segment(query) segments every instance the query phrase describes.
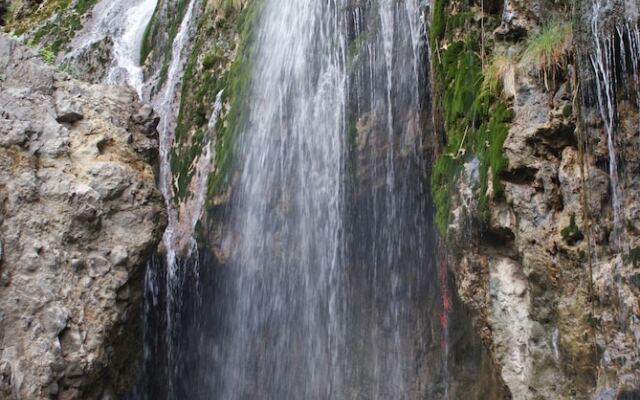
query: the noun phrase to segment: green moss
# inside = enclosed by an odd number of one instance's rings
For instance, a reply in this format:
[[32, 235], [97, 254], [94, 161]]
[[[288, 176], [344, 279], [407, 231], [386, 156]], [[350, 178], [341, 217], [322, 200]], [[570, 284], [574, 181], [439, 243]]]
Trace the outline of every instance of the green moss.
[[[159, 86], [163, 85], [166, 79], [169, 66], [171, 62], [173, 43], [187, 10], [186, 8], [189, 3], [187, 0], [178, 0], [174, 8], [170, 9], [165, 26], [158, 23], [159, 19], [157, 14], [161, 11], [157, 6], [151, 19], [144, 32], [141, 45], [140, 57], [141, 63], [145, 63], [153, 48], [156, 48], [157, 52], [162, 58], [156, 61], [162, 65], [160, 69], [160, 77]], [[166, 34], [167, 40], [163, 46], [154, 45]], [[204, 1], [203, 6], [207, 4]]]
[[[451, 30], [461, 28], [472, 15], [467, 8], [454, 15], [449, 15], [446, 8], [447, 0], [436, 1], [436, 8], [433, 15], [436, 31], [432, 31], [432, 45], [441, 55], [435, 65], [435, 79], [436, 85], [435, 98], [442, 113], [446, 140], [442, 147], [442, 153], [435, 163], [431, 178], [431, 187], [436, 207], [436, 224], [442, 236], [446, 236], [447, 228], [451, 221], [451, 199], [455, 196], [458, 176], [464, 164], [476, 157], [480, 163], [480, 198], [476, 217], [481, 221], [487, 221], [488, 201], [487, 195], [490, 175], [494, 196], [499, 199], [503, 194], [503, 186], [500, 177], [507, 166], [507, 161], [503, 154], [503, 145], [508, 133], [512, 113], [496, 92], [487, 89], [479, 47], [480, 39], [469, 33], [454, 40]], [[445, 41], [448, 46], [440, 46], [439, 40]]]
[[42, 59], [46, 64], [50, 64], [51, 65], [55, 63], [56, 59], [56, 54], [48, 48], [42, 48], [40, 51], [40, 55]]
[[203, 60], [202, 65], [203, 63], [203, 68], [208, 69], [212, 69], [226, 62], [225, 56], [223, 52], [220, 48], [216, 47], [215, 48], [206, 53]]
[[436, 224], [439, 231], [444, 238], [446, 236], [447, 228], [451, 219], [451, 199], [454, 194], [454, 190], [457, 176], [462, 167], [462, 163], [450, 157], [442, 156], [436, 161], [431, 177], [431, 183], [432, 193], [436, 207]]
[[434, 8], [431, 24], [430, 36], [432, 45], [437, 45], [437, 42], [444, 38], [446, 30], [447, 18], [446, 9], [448, 5], [449, 1], [447, 0], [436, 0], [433, 6]]
[[[220, 116], [215, 128], [215, 165], [208, 183], [208, 194], [211, 198], [225, 189], [230, 179], [234, 140], [242, 130], [251, 75], [251, 63], [254, 51], [252, 30], [259, 11], [260, 1], [254, 1], [241, 11], [235, 11], [237, 15], [230, 15], [236, 7], [224, 8], [226, 15], [224, 24], [214, 27], [211, 16], [202, 17], [198, 32], [208, 32], [212, 35], [199, 35], [196, 39], [184, 72], [180, 109], [178, 117], [172, 161], [172, 169], [176, 183], [176, 201], [184, 200], [189, 196], [188, 185], [195, 172], [194, 161], [201, 154], [210, 114], [217, 95], [224, 90], [224, 101], [228, 106], [228, 112]], [[232, 50], [235, 34], [239, 34], [239, 44], [235, 54]]]
[[504, 156], [503, 147], [509, 131], [509, 124], [513, 117], [512, 113], [507, 107], [504, 102], [499, 102], [492, 107], [488, 121], [483, 123], [476, 133], [476, 139], [474, 153], [479, 155], [481, 164], [480, 171], [480, 193], [478, 214], [484, 222], [488, 221], [488, 198], [487, 194], [489, 187], [489, 171], [491, 171], [491, 182], [493, 190], [493, 194], [496, 199], [501, 199], [504, 195], [504, 186], [500, 178], [504, 171], [508, 167], [508, 162]]
[[158, 7], [157, 4], [149, 22], [146, 27], [142, 38], [140, 52], [140, 64], [144, 64], [146, 61], [151, 51], [152, 47], [152, 31], [154, 26], [156, 26], [157, 22]]
[[573, 245], [580, 241], [584, 239], [584, 235], [579, 228], [576, 223], [576, 218], [575, 213], [572, 213], [570, 217], [570, 224], [561, 231], [561, 235], [566, 242], [570, 245]]
[[580, 249], [578, 252], [578, 258], [580, 261], [584, 261], [587, 260], [587, 254], [584, 250]]
[[[32, 7], [26, 15], [21, 15], [19, 19], [15, 19], [15, 9], [10, 7], [10, 9], [5, 16], [6, 25], [5, 29], [9, 32], [13, 32], [15, 35], [19, 36], [33, 29], [56, 13], [60, 13], [67, 9], [70, 4], [70, 0], [47, 0], [33, 3]], [[13, 6], [18, 5], [15, 2]]]
[[94, 6], [97, 0], [80, 0], [73, 9], [69, 8], [70, 0], [59, 1], [57, 8], [57, 13], [54, 19], [41, 26], [33, 35], [29, 41], [30, 45], [41, 45], [55, 56], [68, 44], [75, 35], [76, 32], [82, 28], [82, 22], [81, 17]]
[[233, 161], [233, 153], [234, 139], [241, 133], [245, 122], [244, 118], [248, 103], [251, 80], [252, 63], [256, 50], [253, 34], [257, 19], [262, 7], [262, 0], [254, 0], [240, 14], [237, 25], [240, 38], [240, 43], [236, 57], [225, 77], [226, 83], [225, 93], [231, 105], [225, 122], [219, 121], [217, 129], [216, 152], [216, 174], [210, 178], [209, 193], [211, 197], [225, 189], [231, 179], [231, 168]]
[[76, 12], [80, 14], [84, 14], [85, 13], [94, 6], [97, 1], [98, 0], [79, 0], [75, 7]]

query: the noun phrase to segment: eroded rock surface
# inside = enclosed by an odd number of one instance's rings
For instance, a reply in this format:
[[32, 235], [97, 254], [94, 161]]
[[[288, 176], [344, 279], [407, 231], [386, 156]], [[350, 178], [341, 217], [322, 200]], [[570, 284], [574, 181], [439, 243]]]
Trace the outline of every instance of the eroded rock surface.
[[[478, 157], [468, 160], [455, 179], [451, 223], [448, 227], [450, 258], [461, 300], [472, 312], [473, 321], [513, 399], [624, 399], [640, 397], [640, 360], [638, 350], [640, 335], [640, 275], [638, 265], [640, 238], [638, 204], [639, 182], [637, 76], [625, 70], [624, 48], [618, 53], [606, 46], [618, 46], [637, 33], [637, 14], [628, 12], [634, 1], [610, 1], [616, 6], [604, 9], [603, 29], [597, 33], [617, 64], [611, 67], [620, 83], [613, 91], [610, 108], [615, 111], [615, 155], [608, 148], [606, 123], [598, 109], [598, 86], [593, 75], [593, 61], [597, 56], [592, 29], [591, 2], [582, 6], [583, 20], [572, 25], [574, 41], [572, 53], [552, 82], [532, 70], [526, 59], [518, 61], [512, 87], [505, 87], [501, 95], [513, 114], [502, 150], [508, 166], [498, 175], [503, 188], [498, 196], [490, 178], [486, 192], [482, 193]], [[493, 52], [526, 49], [526, 36], [533, 37], [545, 25], [546, 2], [507, 1], [500, 15], [501, 23], [490, 35], [501, 40], [491, 44]], [[620, 213], [617, 217], [612, 192], [616, 185], [613, 178], [617, 179]], [[610, 163], [619, 159], [619, 176], [610, 172]], [[480, 213], [479, 199], [484, 196], [488, 199], [484, 215]], [[615, 17], [626, 10], [626, 17]], [[629, 23], [629, 33], [622, 28]]]
[[71, 79], [42, 64], [35, 53], [19, 46], [16, 41], [1, 35], [0, 43], [0, 399], [77, 399], [112, 398], [125, 389], [135, 377], [130, 369], [136, 365], [138, 345], [137, 326], [145, 261], [160, 239], [166, 219], [162, 198], [156, 187], [153, 164], [157, 156], [157, 120], [151, 110], [139, 102], [134, 91], [127, 88], [85, 84]]

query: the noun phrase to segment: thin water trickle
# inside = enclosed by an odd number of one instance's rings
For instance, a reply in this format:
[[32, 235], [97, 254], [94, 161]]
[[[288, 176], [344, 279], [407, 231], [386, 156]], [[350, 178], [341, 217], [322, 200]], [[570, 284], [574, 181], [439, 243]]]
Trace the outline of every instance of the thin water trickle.
[[195, 235], [196, 226], [204, 215], [207, 199], [208, 181], [214, 165], [213, 152], [212, 146], [215, 147], [216, 128], [223, 104], [223, 97], [224, 91], [222, 90], [217, 94], [207, 128], [202, 150], [195, 167], [195, 174], [190, 184], [190, 189], [193, 195], [180, 205], [179, 216], [176, 229], [176, 245], [178, 249], [182, 249], [185, 253], [185, 258], [191, 258], [197, 250], [197, 241]]
[[[592, 44], [589, 57], [594, 74], [594, 89], [597, 109], [604, 124], [608, 156], [608, 165], [611, 184], [611, 202], [613, 218], [611, 240], [616, 247], [627, 252], [631, 244], [626, 240], [627, 220], [633, 219], [622, 203], [626, 196], [625, 189], [631, 183], [625, 173], [627, 148], [625, 143], [630, 139], [624, 136], [631, 134], [620, 120], [619, 107], [626, 101], [632, 101], [636, 107], [640, 108], [640, 94], [636, 86], [628, 82], [638, 82], [640, 75], [640, 29], [637, 23], [637, 10], [626, 8], [622, 15], [617, 15], [620, 11], [618, 2], [614, 0], [593, 0], [591, 4], [591, 24]], [[640, 117], [634, 123], [637, 129], [640, 133]], [[640, 148], [639, 142], [633, 147]]]
[[166, 268], [165, 287], [165, 320], [166, 326], [164, 334], [166, 342], [169, 393], [173, 393], [177, 371], [175, 358], [178, 357], [174, 343], [177, 339], [181, 313], [182, 291], [186, 271], [182, 269], [182, 263], [177, 260], [178, 251], [177, 247], [176, 230], [179, 222], [178, 213], [173, 203], [173, 179], [171, 165], [171, 153], [178, 114], [183, 73], [190, 50], [191, 40], [195, 31], [199, 0], [190, 0], [175, 37], [172, 46], [171, 59], [164, 84], [157, 98], [152, 100], [154, 108], [161, 118], [158, 128], [159, 136], [160, 169], [159, 176], [159, 187], [164, 197], [168, 218], [168, 224], [162, 239], [164, 255], [164, 262], [162, 266]]
[[616, 137], [616, 96], [615, 92], [616, 78], [614, 51], [613, 37], [609, 35], [603, 35], [602, 25], [602, 16], [610, 9], [611, 5], [608, 0], [592, 0], [592, 17], [591, 26], [593, 37], [593, 53], [591, 57], [591, 61], [596, 77], [595, 82], [600, 114], [605, 126], [609, 159], [609, 172], [611, 183], [611, 200], [613, 211], [613, 231], [612, 235], [616, 243], [620, 240], [623, 227], [621, 223], [621, 207], [620, 203], [621, 189], [619, 182], [618, 154], [615, 143]]
[[[588, 140], [592, 141], [590, 150], [596, 150], [598, 141], [606, 143], [607, 161], [610, 183], [610, 198], [612, 214], [611, 229], [609, 240], [610, 249], [601, 250], [604, 254], [598, 254], [597, 248], [602, 245], [602, 241], [592, 243], [596, 280], [609, 288], [618, 301], [608, 325], [600, 333], [604, 338], [600, 363], [601, 371], [610, 371], [613, 367], [612, 354], [617, 351], [615, 342], [610, 338], [612, 326], [633, 335], [636, 322], [628, 311], [634, 307], [628, 300], [628, 287], [625, 278], [624, 256], [634, 244], [630, 239], [629, 228], [636, 217], [629, 205], [634, 202], [636, 187], [635, 176], [628, 172], [637, 168], [632, 154], [640, 145], [632, 142], [640, 135], [640, 117], [636, 114], [640, 106], [640, 92], [637, 85], [640, 74], [640, 32], [638, 24], [638, 12], [636, 3], [617, 0], [592, 0], [590, 9], [586, 10], [590, 22], [591, 46], [584, 46], [591, 68], [584, 81], [592, 84], [583, 86], [585, 110], [596, 109], [603, 124], [604, 140], [600, 139], [601, 131], [598, 126], [588, 134]], [[598, 231], [601, 227], [596, 225], [592, 228]], [[603, 378], [606, 386], [607, 377], [606, 373]], [[554, 335], [554, 346], [558, 340]]]

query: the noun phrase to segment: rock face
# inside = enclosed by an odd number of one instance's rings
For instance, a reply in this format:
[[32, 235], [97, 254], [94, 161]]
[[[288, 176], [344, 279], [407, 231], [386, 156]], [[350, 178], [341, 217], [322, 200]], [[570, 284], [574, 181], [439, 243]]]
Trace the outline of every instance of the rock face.
[[[512, 94], [505, 89], [500, 96], [512, 113], [502, 151], [507, 165], [499, 176], [501, 194], [490, 182], [483, 194], [477, 158], [471, 155], [455, 178], [450, 223], [448, 227], [450, 262], [456, 278], [457, 290], [464, 304], [471, 310], [474, 323], [513, 399], [627, 399], [640, 397], [639, 341], [640, 335], [640, 275], [638, 269], [639, 241], [638, 186], [639, 182], [637, 76], [627, 64], [638, 58], [633, 36], [637, 30], [637, 15], [615, 20], [615, 14], [625, 9], [623, 2], [611, 0], [605, 28], [596, 33], [604, 52], [616, 65], [606, 65], [609, 82], [623, 82], [630, 90], [620, 86], [605, 94], [594, 77], [592, 60], [597, 60], [597, 45], [593, 42], [591, 2], [576, 9], [577, 21], [572, 28], [575, 40], [571, 53], [554, 71], [537, 71], [527, 61], [517, 62]], [[485, 16], [487, 54], [521, 54], [544, 25], [549, 16], [562, 11], [542, 2], [506, 1], [504, 10], [492, 10], [501, 20], [494, 31], [490, 15]], [[610, 129], [601, 107], [617, 114]], [[608, 145], [607, 129], [614, 131], [614, 155]], [[485, 215], [479, 215], [479, 198], [487, 196]], [[598, 103], [598, 95], [611, 98], [611, 105]], [[466, 26], [479, 35], [483, 26]], [[612, 174], [611, 162], [618, 161], [618, 170]], [[617, 217], [614, 190], [621, 208]], [[627, 12], [636, 2], [627, 1]]]
[[157, 156], [156, 120], [151, 109], [139, 103], [133, 89], [85, 84], [71, 79], [42, 64], [34, 53], [21, 47], [12, 39], [0, 35], [0, 399], [76, 399], [113, 398], [125, 389], [133, 378], [130, 370], [137, 360], [139, 311], [144, 266], [147, 256], [159, 242], [166, 220], [161, 195], [155, 187], [153, 163]]

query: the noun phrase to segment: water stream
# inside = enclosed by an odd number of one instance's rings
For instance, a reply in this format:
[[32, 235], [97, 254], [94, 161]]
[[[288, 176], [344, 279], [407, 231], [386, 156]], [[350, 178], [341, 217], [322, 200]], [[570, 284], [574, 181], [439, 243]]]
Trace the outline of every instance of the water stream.
[[[628, 288], [625, 273], [624, 256], [634, 244], [629, 239], [628, 231], [635, 217], [632, 205], [637, 185], [634, 175], [626, 172], [636, 170], [638, 165], [630, 164], [640, 145], [637, 138], [640, 134], [640, 118], [631, 110], [640, 108], [640, 91], [637, 84], [640, 73], [640, 30], [638, 26], [638, 9], [634, 3], [615, 0], [592, 0], [590, 10], [591, 46], [586, 47], [593, 74], [593, 85], [585, 85], [587, 105], [584, 109], [596, 109], [601, 119], [604, 127], [608, 171], [610, 179], [610, 197], [613, 220], [609, 239], [613, 249], [620, 255], [609, 265], [598, 263], [598, 254], [595, 254], [596, 280], [607, 282], [617, 299], [613, 323], [614, 329], [636, 333], [638, 320], [628, 313], [634, 306], [628, 302]], [[603, 343], [600, 372], [616, 370], [611, 354], [615, 352], [615, 344], [606, 326], [602, 331]], [[598, 143], [600, 131], [597, 127], [591, 139], [594, 143]], [[606, 398], [606, 392], [595, 398]], [[598, 378], [607, 380], [606, 373]]]

